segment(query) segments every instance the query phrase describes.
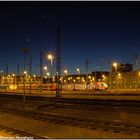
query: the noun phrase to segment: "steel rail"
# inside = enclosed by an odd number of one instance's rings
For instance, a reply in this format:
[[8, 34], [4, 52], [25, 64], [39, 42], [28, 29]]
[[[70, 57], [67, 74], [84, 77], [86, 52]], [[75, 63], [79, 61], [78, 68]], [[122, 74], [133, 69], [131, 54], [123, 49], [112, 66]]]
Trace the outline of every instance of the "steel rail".
[[[116, 112], [120, 112], [124, 111], [130, 113], [140, 113], [140, 107], [139, 109], [140, 103], [135, 103], [135, 101], [133, 106], [133, 103], [125, 102], [123, 105], [123, 102], [110, 101], [108, 102], [109, 101], [90, 100], [84, 100], [76, 99], [78, 100], [72, 99], [70, 99], [68, 100], [64, 98], [58, 99], [53, 98], [49, 98], [41, 99], [43, 98], [37, 100], [37, 98], [33, 99], [30, 96], [23, 105], [36, 105], [37, 107], [37, 111], [39, 108], [39, 110], [51, 105], [54, 106], [64, 108], [76, 109], [87, 110], [93, 110], [93, 109], [97, 111], [104, 111], [105, 108], [106, 112], [112, 112], [110, 111]], [[6, 98], [2, 97], [0, 97], [0, 105], [3, 106], [3, 104], [13, 104], [17, 103], [18, 104], [23, 104], [22, 99], [20, 99], [21, 96], [13, 96], [12, 94], [12, 98], [6, 96]], [[19, 98], [15, 98], [18, 97], [20, 97]], [[128, 103], [128, 107], [127, 105]]]
[[62, 125], [68, 125], [73, 126], [82, 127], [90, 129], [94, 129], [94, 130], [99, 128], [106, 131], [111, 131], [117, 133], [124, 133], [130, 135], [134, 134], [138, 135], [139, 138], [140, 136], [140, 126], [138, 125], [133, 124], [118, 120], [111, 120], [99, 119], [92, 117], [94, 118], [84, 117], [76, 116], [64, 114], [52, 113], [48, 112], [42, 113], [44, 112], [34, 112], [28, 111], [28, 112], [16, 110], [6, 109], [6, 108], [4, 109], [0, 109], [0, 111], [3, 111], [9, 113], [13, 113], [14, 115], [18, 115], [26, 117], [26, 118], [29, 117], [29, 118], [38, 120], [45, 121]]
[[12, 133], [19, 136], [18, 137], [18, 138], [22, 137], [20, 138], [25, 138], [28, 139], [26, 138], [39, 139], [44, 139], [45, 137], [40, 136], [26, 132], [25, 131], [14, 128], [13, 128], [6, 126], [0, 124], [0, 129], [2, 129]]

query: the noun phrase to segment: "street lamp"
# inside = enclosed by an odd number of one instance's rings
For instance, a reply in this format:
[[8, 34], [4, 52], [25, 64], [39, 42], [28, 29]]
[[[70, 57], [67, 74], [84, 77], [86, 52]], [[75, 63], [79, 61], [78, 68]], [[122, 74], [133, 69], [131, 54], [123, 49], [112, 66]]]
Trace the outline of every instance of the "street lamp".
[[48, 58], [50, 61], [50, 78], [51, 88], [51, 92], [52, 90], [52, 79], [51, 81], [52, 77], [52, 67], [54, 56], [52, 54], [48, 54]]
[[27, 73], [27, 71], [24, 71], [24, 75], [28, 74]]
[[46, 80], [47, 83], [47, 68], [48, 70], [47, 66], [43, 66], [45, 67], [43, 68], [45, 72], [44, 77]]
[[113, 64], [114, 69], [115, 67], [115, 69], [117, 73], [117, 69], [118, 65], [115, 61]]
[[66, 88], [67, 81], [66, 77], [67, 79], [68, 70], [66, 69], [65, 68], [64, 73], [66, 78], [64, 80], [65, 86], [65, 90]]
[[[76, 70], [80, 78], [80, 82], [81, 84], [81, 79], [80, 72], [80, 68], [77, 68]], [[79, 79], [79, 78], [78, 77], [78, 79]]]
[[[115, 83], [117, 84], [117, 69], [118, 65], [115, 61], [113, 64], [113, 66], [115, 69], [115, 80], [116, 78]], [[118, 85], [116, 85], [116, 86], [117, 86]]]
[[68, 72], [65, 68], [64, 73], [66, 76]]
[[15, 86], [13, 86], [16, 91], [16, 76], [13, 72], [12, 77], [13, 75], [13, 85]]
[[47, 66], [44, 66], [44, 70], [48, 71], [47, 70]]
[[48, 70], [47, 66], [43, 66], [45, 67], [43, 68], [46, 73], [44, 74], [47, 74], [47, 68]]
[[48, 58], [50, 61], [50, 74], [52, 77], [52, 69], [53, 59], [54, 57], [51, 53], [50, 55], [49, 53]]
[[51, 63], [51, 68], [52, 66], [54, 56], [52, 54], [48, 54], [48, 59], [49, 59]]
[[78, 67], [76, 70], [80, 76], [80, 69]]
[[24, 79], [23, 77], [24, 81], [24, 93], [23, 98], [23, 102], [25, 102], [25, 89], [26, 83], [25, 78], [27, 74], [27, 71], [25, 69], [23, 73], [24, 73]]

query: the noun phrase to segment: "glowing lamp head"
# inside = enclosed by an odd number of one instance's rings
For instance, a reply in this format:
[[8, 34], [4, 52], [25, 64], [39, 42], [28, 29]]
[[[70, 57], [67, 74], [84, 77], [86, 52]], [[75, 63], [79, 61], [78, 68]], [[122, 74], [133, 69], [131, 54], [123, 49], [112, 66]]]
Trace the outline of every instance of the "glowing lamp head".
[[66, 70], [64, 70], [64, 73], [67, 74], [69, 72]]
[[47, 68], [48, 67], [44, 66], [44, 70], [47, 70]]
[[77, 68], [77, 72], [81, 71], [79, 70], [81, 69]]
[[24, 71], [25, 76], [27, 73], [27, 71]]
[[118, 64], [115, 62], [113, 64], [114, 67], [117, 67]]
[[48, 59], [52, 60], [53, 59], [53, 55], [51, 54], [49, 54], [48, 57]]

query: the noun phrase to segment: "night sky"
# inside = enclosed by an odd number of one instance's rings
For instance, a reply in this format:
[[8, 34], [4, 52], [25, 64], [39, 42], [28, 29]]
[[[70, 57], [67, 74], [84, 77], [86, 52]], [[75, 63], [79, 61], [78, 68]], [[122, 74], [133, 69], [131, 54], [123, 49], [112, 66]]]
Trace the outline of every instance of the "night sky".
[[[55, 53], [57, 43], [56, 42], [57, 27], [59, 26], [61, 29], [61, 38], [62, 60], [62, 73], [64, 69], [68, 69], [68, 73], [72, 74], [76, 73], [76, 68], [79, 67], [81, 71], [81, 73], [85, 73], [85, 62], [87, 57], [89, 61], [89, 67], [88, 71], [89, 73], [96, 70], [100, 70], [101, 63], [104, 70], [109, 70], [109, 61], [116, 61], [120, 63], [134, 63], [134, 54], [140, 55], [140, 2], [129, 2], [131, 1], [125, 2], [105, 2], [97, 1], [99, 2], [91, 1], [88, 2], [80, 1], [75, 2], [73, 1], [68, 2], [64, 1], [59, 2], [55, 1], [50, 2], [44, 1], [40, 2], [34, 1], [26, 2], [28, 1], [20, 2], [14, 1], [16, 2], [0, 2], [0, 69], [4, 70], [4, 66], [7, 62], [9, 65], [9, 73], [16, 73], [17, 68], [17, 64], [20, 64], [20, 74], [23, 70], [23, 52], [19, 49], [24, 47], [32, 49], [27, 54], [27, 62], [31, 54], [33, 62], [33, 73], [39, 73], [40, 53], [42, 49], [44, 53], [53, 52]], [[43, 65], [47, 65], [49, 68], [49, 63], [47, 57], [44, 56]], [[53, 66], [53, 70], [55, 73], [55, 58], [54, 61]]]

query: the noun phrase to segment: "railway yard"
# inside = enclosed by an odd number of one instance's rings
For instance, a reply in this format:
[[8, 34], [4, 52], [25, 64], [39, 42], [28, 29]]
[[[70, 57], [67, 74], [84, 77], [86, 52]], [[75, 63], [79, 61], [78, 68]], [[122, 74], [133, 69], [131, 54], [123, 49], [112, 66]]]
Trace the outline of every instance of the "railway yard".
[[140, 138], [140, 124], [139, 120], [140, 116], [140, 109], [139, 95], [121, 95], [103, 94], [103, 92], [96, 94], [90, 94], [79, 93], [78, 95], [74, 94], [71, 97], [67, 92], [67, 97], [64, 93], [62, 97], [57, 98], [54, 96], [49, 96], [43, 94], [33, 95], [26, 94], [25, 101], [23, 101], [23, 94], [14, 94], [10, 92], [8, 93], [1, 93], [0, 96], [0, 133], [6, 137], [5, 132], [7, 135], [7, 137], [36, 138], [42, 139], [45, 138]]

